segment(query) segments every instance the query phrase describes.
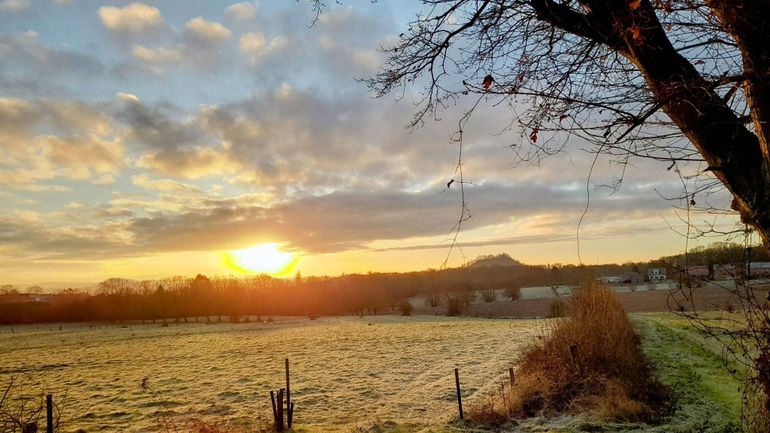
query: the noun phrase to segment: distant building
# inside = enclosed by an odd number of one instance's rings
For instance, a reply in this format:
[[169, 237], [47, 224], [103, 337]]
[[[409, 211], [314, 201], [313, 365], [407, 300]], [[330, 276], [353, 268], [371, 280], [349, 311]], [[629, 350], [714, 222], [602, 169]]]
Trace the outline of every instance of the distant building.
[[644, 280], [643, 276], [638, 272], [633, 271], [629, 271], [624, 273], [621, 277], [621, 283], [626, 284], [641, 284]]
[[623, 281], [621, 276], [602, 276], [598, 278], [602, 283], [611, 284], [619, 284]]
[[687, 274], [691, 277], [702, 278], [706, 278], [710, 275], [709, 266], [691, 266], [687, 268]]
[[652, 268], [652, 267], [648, 269], [648, 278], [650, 282], [667, 281], [667, 275], [666, 268]]
[[735, 278], [739, 276], [739, 267], [737, 267], [733, 264], [713, 264], [713, 278], [720, 280]]
[[748, 267], [750, 274], [752, 278], [757, 277], [763, 277], [770, 276], [770, 262], [750, 262]]

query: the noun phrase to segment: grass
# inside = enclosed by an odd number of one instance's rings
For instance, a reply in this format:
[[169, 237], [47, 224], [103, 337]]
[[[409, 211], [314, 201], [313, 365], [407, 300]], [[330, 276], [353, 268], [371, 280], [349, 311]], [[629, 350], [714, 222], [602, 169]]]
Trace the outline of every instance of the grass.
[[631, 322], [640, 334], [643, 352], [655, 366], [653, 371], [659, 381], [669, 388], [674, 398], [674, 411], [654, 425], [642, 423], [612, 421], [579, 414], [534, 417], [509, 423], [493, 428], [471, 423], [454, 422], [442, 427], [427, 428], [408, 424], [379, 424], [357, 432], [376, 433], [476, 433], [495, 431], [509, 433], [576, 433], [581, 432], [658, 433], [736, 433], [740, 431], [739, 417], [741, 398], [740, 383], [728, 373], [722, 362], [719, 345], [700, 334], [683, 319], [671, 313], [642, 313], [631, 315]]
[[[654, 373], [671, 391], [675, 399], [675, 411], [656, 425], [594, 419], [583, 414], [572, 414], [523, 419], [500, 426], [503, 432], [637, 432], [693, 432], [722, 433], [737, 432], [740, 403], [740, 384], [727, 373], [722, 363], [719, 345], [712, 340], [703, 337], [684, 320], [671, 313], [631, 314], [631, 322], [641, 336], [641, 346], [648, 359], [655, 364]], [[244, 341], [250, 333], [238, 333], [237, 338], [224, 340], [229, 351], [236, 342], [250, 348], [264, 340], [267, 347], [290, 336], [299, 350], [310, 352], [320, 342], [356, 346], [377, 336], [377, 347], [391, 347], [402, 340], [419, 343], [426, 351], [407, 368], [408, 374], [396, 377], [400, 382], [412, 376], [414, 370], [424, 363], [432, 367], [424, 373], [425, 379], [410, 385], [414, 391], [405, 396], [402, 403], [427, 398], [433, 394], [419, 393], [436, 382], [433, 373], [450, 372], [456, 358], [465, 356], [469, 359], [483, 359], [481, 349], [514, 340], [516, 335], [534, 338], [535, 332], [521, 334], [527, 329], [540, 326], [538, 322], [510, 321], [480, 321], [461, 328], [467, 337], [454, 343], [452, 362], [434, 368], [446, 355], [427, 356], [443, 346], [434, 346], [439, 342], [458, 338], [452, 325], [457, 319], [436, 321], [420, 316], [387, 328], [393, 330], [383, 334], [388, 323], [405, 319], [382, 316], [370, 327], [366, 321], [341, 326], [312, 322], [319, 335], [302, 344], [302, 338], [309, 338], [308, 328], [292, 328]], [[426, 421], [418, 416], [410, 416], [400, 408], [398, 412], [378, 412], [374, 406], [364, 406], [365, 415], [354, 427], [347, 423], [339, 425], [339, 431], [347, 433], [427, 433], [490, 432], [489, 428], [480, 425]], [[302, 381], [307, 385], [321, 387], [325, 381], [311, 382], [325, 370], [312, 370], [313, 364], [302, 366], [307, 374]], [[251, 363], [263, 350], [244, 356], [233, 356], [215, 352], [213, 359], [222, 361], [247, 360]], [[194, 341], [202, 341], [212, 350], [218, 348], [215, 343], [223, 338], [209, 339], [197, 332], [186, 336], [173, 334], [175, 339], [196, 337]], [[470, 392], [495, 392], [484, 384], [494, 380], [480, 378], [467, 386]], [[308, 433], [318, 431], [318, 425], [329, 423], [321, 419], [310, 425], [298, 424], [297, 432]], [[260, 365], [278, 365], [268, 376], [280, 378], [282, 362], [259, 359]], [[399, 407], [398, 403], [384, 394], [377, 399], [384, 407]], [[157, 340], [165, 344], [166, 340], [152, 334], [153, 338], [137, 339], [136, 343], [147, 349], [148, 343]], [[348, 404], [353, 394], [344, 395], [348, 403], [337, 407], [362, 407], [365, 400], [357, 401], [355, 406]], [[309, 394], [302, 401], [303, 415], [311, 411]], [[497, 368], [497, 363], [488, 364], [474, 365], [473, 369], [486, 370]], [[385, 353], [374, 353], [371, 362], [381, 363]], [[453, 381], [447, 380], [438, 387], [453, 390]], [[518, 352], [518, 345], [502, 348], [505, 353]], [[224, 371], [236, 370], [240, 364], [224, 364]], [[118, 340], [110, 332], [108, 340], [125, 344], [134, 342]], [[259, 409], [250, 403], [232, 407], [246, 407], [252, 412]], [[155, 328], [152, 333], [168, 333], [170, 328]], [[357, 380], [354, 384], [370, 387], [371, 382]], [[209, 387], [217, 389], [225, 386], [214, 381]], [[249, 385], [260, 391], [268, 385]], [[179, 347], [188, 347], [193, 341], [185, 341]], [[261, 402], [264, 396], [261, 392], [254, 401]], [[335, 372], [328, 380], [340, 378]], [[469, 398], [466, 404], [471, 405], [475, 398]], [[135, 354], [131, 344], [126, 350]], [[453, 396], [448, 390], [447, 395], [450, 402]], [[35, 360], [43, 355], [36, 353]], [[369, 349], [358, 356], [365, 356]], [[81, 351], [89, 349], [77, 346]], [[329, 403], [323, 398], [323, 406]]]
[[592, 282], [580, 286], [571, 297], [565, 318], [551, 321], [549, 332], [525, 350], [518, 364], [516, 385], [502, 390], [497, 398], [490, 401], [482, 401], [469, 411], [470, 419], [488, 425], [499, 425], [511, 420], [520, 420], [541, 416], [549, 417], [587, 413], [596, 419], [617, 421], [648, 422], [655, 421], [666, 412], [670, 398], [667, 389], [654, 378], [639, 338], [619, 301], [608, 287]]
[[655, 362], [660, 380], [671, 388], [677, 399], [677, 410], [667, 423], [671, 428], [665, 431], [684, 432], [740, 432], [739, 421], [741, 398], [740, 382], [729, 374], [724, 364], [719, 345], [695, 330], [684, 319], [669, 313], [654, 313], [635, 316], [634, 323], [642, 334], [645, 352]]
[[683, 319], [671, 313], [645, 313], [631, 315], [631, 322], [641, 337], [641, 347], [648, 360], [654, 364], [653, 373], [658, 380], [671, 390], [674, 400], [674, 411], [654, 425], [638, 422], [620, 422], [579, 413], [532, 417], [506, 423], [493, 428], [473, 423], [462, 423], [455, 421], [446, 425], [429, 427], [417, 424], [399, 424], [391, 422], [376, 422], [369, 426], [355, 429], [352, 433], [484, 433], [493, 431], [509, 433], [577, 433], [581, 432], [656, 433], [736, 433], [740, 431], [739, 417], [741, 398], [740, 383], [729, 374], [723, 364], [719, 344], [697, 332]]
[[577, 412], [544, 416], [537, 416], [508, 422], [492, 428], [475, 423], [462, 423], [455, 421], [443, 426], [427, 426], [419, 424], [384, 422], [375, 422], [369, 426], [357, 428], [350, 433], [484, 433], [494, 431], [504, 433], [577, 433], [581, 432], [656, 433], [736, 433], [740, 431], [739, 416], [741, 397], [739, 382], [728, 374], [721, 357], [719, 344], [700, 334], [683, 319], [671, 313], [646, 313], [631, 315], [631, 322], [641, 337], [641, 348], [649, 361], [654, 364], [653, 375], [670, 390], [674, 400], [674, 410], [655, 424], [613, 420]]

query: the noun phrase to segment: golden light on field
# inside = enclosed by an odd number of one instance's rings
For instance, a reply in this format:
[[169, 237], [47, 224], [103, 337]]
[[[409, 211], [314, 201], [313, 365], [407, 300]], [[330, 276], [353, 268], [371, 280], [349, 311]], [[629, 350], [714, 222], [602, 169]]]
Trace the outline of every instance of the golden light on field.
[[224, 261], [227, 266], [242, 273], [265, 273], [274, 276], [282, 276], [291, 272], [294, 268], [299, 260], [298, 256], [280, 249], [280, 244], [276, 243], [266, 243], [244, 249], [228, 252], [224, 254]]

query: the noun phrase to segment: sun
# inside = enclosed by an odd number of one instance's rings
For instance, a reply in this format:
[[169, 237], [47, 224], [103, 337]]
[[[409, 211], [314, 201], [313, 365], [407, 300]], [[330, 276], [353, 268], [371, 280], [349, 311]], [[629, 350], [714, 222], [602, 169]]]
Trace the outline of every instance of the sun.
[[281, 244], [275, 243], [266, 243], [239, 250], [224, 253], [224, 261], [227, 266], [242, 273], [262, 273], [269, 274], [273, 276], [282, 276], [291, 272], [294, 268], [299, 260], [298, 256], [280, 249]]

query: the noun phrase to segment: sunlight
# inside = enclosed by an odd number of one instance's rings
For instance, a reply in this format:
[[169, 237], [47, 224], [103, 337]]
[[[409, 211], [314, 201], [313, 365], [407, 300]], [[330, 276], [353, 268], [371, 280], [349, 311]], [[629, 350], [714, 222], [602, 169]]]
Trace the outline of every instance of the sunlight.
[[299, 257], [289, 252], [281, 251], [279, 243], [266, 243], [243, 249], [224, 253], [224, 261], [227, 266], [242, 273], [265, 273], [274, 276], [281, 276], [286, 275], [292, 271], [299, 260]]

